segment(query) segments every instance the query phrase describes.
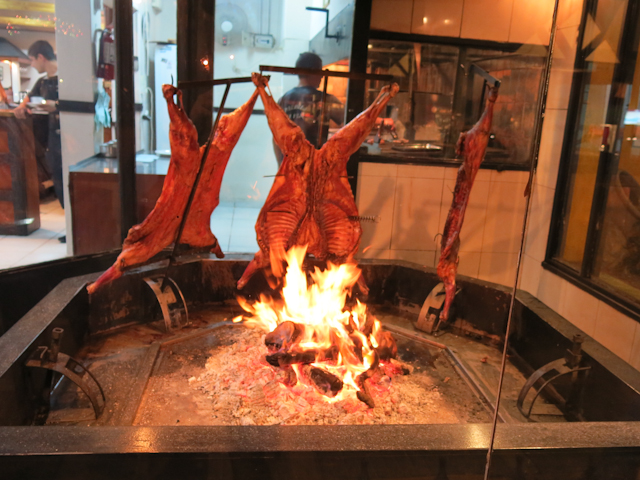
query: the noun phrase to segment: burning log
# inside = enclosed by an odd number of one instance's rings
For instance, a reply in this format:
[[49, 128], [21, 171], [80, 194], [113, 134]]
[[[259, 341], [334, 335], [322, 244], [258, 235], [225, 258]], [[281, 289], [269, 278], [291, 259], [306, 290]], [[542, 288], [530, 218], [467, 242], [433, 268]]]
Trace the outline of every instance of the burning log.
[[266, 335], [265, 340], [265, 344], [271, 352], [282, 350], [282, 349], [287, 350], [288, 346], [296, 343], [304, 331], [305, 326], [291, 321], [285, 321], [280, 324], [271, 332]]
[[285, 376], [283, 383], [288, 386], [292, 387], [296, 385], [298, 380], [296, 373], [292, 367], [290, 366], [284, 366], [283, 369]]
[[370, 378], [374, 374], [378, 367], [379, 363], [379, 358], [378, 353], [374, 350], [374, 358], [370, 368], [366, 371], [356, 377], [356, 383], [360, 389], [357, 393], [357, 398], [371, 408], [375, 408], [375, 402], [370, 392], [368, 385], [365, 381]]
[[344, 384], [340, 378], [333, 374], [321, 368], [309, 365], [304, 365], [301, 370], [318, 392], [325, 396], [333, 398], [342, 390]]
[[379, 337], [375, 339], [378, 343], [378, 345], [375, 349], [379, 356], [382, 361], [388, 361], [397, 357], [398, 350], [396, 342], [394, 338], [390, 332], [384, 331], [385, 332], [380, 332]]
[[309, 364], [311, 363], [331, 360], [335, 360], [339, 353], [337, 347], [331, 347], [328, 349], [301, 349], [295, 348], [288, 351], [280, 351], [266, 356], [267, 361], [271, 366], [284, 368], [284, 367], [296, 364]]

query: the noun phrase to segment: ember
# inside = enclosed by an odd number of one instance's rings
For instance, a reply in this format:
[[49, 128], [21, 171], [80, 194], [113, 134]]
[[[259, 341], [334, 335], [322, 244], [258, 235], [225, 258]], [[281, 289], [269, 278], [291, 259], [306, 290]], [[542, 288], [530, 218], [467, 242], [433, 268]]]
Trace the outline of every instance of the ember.
[[[260, 328], [266, 331], [265, 342], [269, 352], [265, 357], [268, 364], [282, 370], [282, 383], [293, 388], [299, 380], [312, 386], [329, 400], [353, 394], [372, 409], [375, 404], [367, 382], [382, 366], [381, 361], [388, 362], [397, 356], [397, 347], [394, 339], [389, 332], [383, 332], [379, 321], [369, 314], [365, 305], [357, 300], [352, 310], [345, 307], [352, 288], [360, 276], [360, 271], [355, 264], [347, 263], [338, 266], [330, 264], [324, 272], [317, 267], [310, 273], [311, 285], [302, 267], [307, 247], [292, 247], [284, 258], [288, 265], [281, 300], [276, 300], [261, 294], [260, 301], [252, 304], [243, 299], [238, 299], [241, 306], [253, 315], [243, 321], [247, 326]], [[243, 317], [237, 317], [234, 321], [241, 321]]]

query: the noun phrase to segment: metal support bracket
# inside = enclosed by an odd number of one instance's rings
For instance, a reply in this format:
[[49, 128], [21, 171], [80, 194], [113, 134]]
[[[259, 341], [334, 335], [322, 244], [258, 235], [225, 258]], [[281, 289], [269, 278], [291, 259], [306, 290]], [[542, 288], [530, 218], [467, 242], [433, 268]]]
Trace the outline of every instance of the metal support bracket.
[[171, 332], [182, 328], [189, 323], [187, 304], [180, 289], [174, 280], [163, 275], [153, 277], [145, 277], [144, 280], [152, 290], [161, 308], [162, 314], [167, 332]]
[[[81, 389], [91, 402], [96, 419], [101, 415], [104, 409], [106, 400], [103, 390], [99, 383], [92, 373], [76, 360], [68, 355], [59, 352], [61, 338], [63, 332], [63, 328], [54, 328], [52, 332], [52, 337], [50, 346], [41, 346], [36, 349], [27, 360], [25, 364], [28, 367], [34, 367], [46, 369], [50, 371], [59, 373], [70, 380]], [[48, 393], [50, 396], [51, 390]]]
[[[578, 420], [581, 415], [580, 408], [583, 386], [587, 375], [591, 367], [582, 365], [581, 345], [584, 338], [580, 335], [575, 335], [573, 341], [573, 345], [571, 349], [567, 351], [565, 358], [561, 358], [548, 363], [534, 372], [529, 378], [520, 391], [516, 404], [519, 411], [528, 419], [530, 419], [533, 407], [535, 402], [541, 393], [554, 381], [563, 376], [572, 374], [570, 391], [568, 399], [562, 401], [561, 408], [564, 414], [574, 417]], [[524, 407], [524, 402], [530, 391], [540, 380], [542, 382], [531, 402], [527, 410]], [[552, 373], [551, 377], [547, 379], [542, 378], [546, 375]]]

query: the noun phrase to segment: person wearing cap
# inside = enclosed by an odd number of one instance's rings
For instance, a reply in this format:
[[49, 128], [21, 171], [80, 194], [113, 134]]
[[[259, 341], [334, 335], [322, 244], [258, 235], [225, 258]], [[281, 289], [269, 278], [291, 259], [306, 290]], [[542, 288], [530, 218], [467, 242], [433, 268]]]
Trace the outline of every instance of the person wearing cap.
[[[318, 146], [318, 127], [322, 113], [322, 102], [323, 92], [318, 89], [322, 80], [322, 76], [308, 75], [299, 75], [299, 84], [281, 97], [278, 103], [290, 119], [300, 127], [308, 140], [313, 146]], [[334, 95], [326, 94], [327, 105], [322, 133], [322, 143], [326, 142], [330, 123], [331, 120], [338, 126], [342, 126], [344, 122], [344, 106]], [[322, 60], [318, 55], [312, 52], [304, 52], [298, 58], [294, 67], [306, 69], [322, 69]], [[283, 155], [274, 142], [274, 148], [279, 167], [282, 161]]]

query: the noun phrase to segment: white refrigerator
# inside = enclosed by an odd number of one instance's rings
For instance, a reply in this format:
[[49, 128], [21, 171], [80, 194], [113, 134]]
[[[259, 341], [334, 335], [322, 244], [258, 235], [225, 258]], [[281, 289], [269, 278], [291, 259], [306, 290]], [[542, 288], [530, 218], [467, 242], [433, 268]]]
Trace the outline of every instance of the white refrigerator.
[[162, 93], [162, 84], [172, 84], [177, 85], [177, 46], [174, 44], [168, 44], [156, 43], [154, 59], [154, 86], [155, 108], [155, 118], [156, 154], [170, 156], [169, 131], [170, 122], [166, 102]]

